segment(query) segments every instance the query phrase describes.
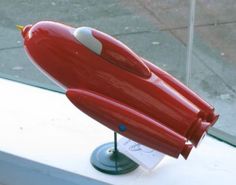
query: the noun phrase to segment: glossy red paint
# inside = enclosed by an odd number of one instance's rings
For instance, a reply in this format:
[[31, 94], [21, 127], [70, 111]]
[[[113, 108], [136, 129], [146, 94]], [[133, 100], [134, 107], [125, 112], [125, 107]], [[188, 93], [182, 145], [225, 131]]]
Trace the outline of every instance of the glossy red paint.
[[[49, 76], [64, 87], [67, 91], [67, 96], [75, 106], [87, 114], [113, 130], [125, 136], [171, 156], [177, 157], [181, 154], [185, 158], [187, 158], [192, 148], [192, 144], [187, 144], [188, 139], [196, 147], [206, 132], [208, 128], [214, 124], [218, 117], [214, 112], [214, 108], [180, 82], [170, 75], [151, 63], [135, 54], [135, 53], [122, 43], [106, 34], [91, 28], [84, 28], [85, 34], [85, 42], [84, 37], [80, 40], [74, 36], [75, 28], [54, 22], [43, 21], [31, 26], [26, 26], [22, 32], [25, 48], [32, 61]], [[127, 129], [124, 131], [118, 130], [121, 123]], [[93, 42], [97, 43], [97, 47], [93, 46]]]

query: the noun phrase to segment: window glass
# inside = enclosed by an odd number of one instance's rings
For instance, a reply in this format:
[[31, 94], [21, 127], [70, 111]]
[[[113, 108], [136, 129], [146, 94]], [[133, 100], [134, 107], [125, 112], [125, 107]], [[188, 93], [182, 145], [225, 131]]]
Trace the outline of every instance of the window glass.
[[[0, 10], [1, 14], [0, 25], [0, 77], [9, 79], [61, 92], [64, 91], [48, 79], [40, 72], [35, 67], [29, 60], [25, 53], [20, 33], [16, 30], [15, 25], [18, 24], [22, 25], [33, 24], [41, 20], [49, 20], [58, 21], [76, 27], [80, 27], [85, 26], [95, 28], [109, 34], [122, 41], [137, 53], [168, 72], [180, 80], [185, 83], [187, 74], [187, 61], [186, 63], [189, 31], [190, 9], [190, 3], [196, 0], [138, 0], [134, 1], [120, 0], [62, 0], [52, 1], [44, 0], [40, 1], [34, 0], [10, 0], [6, 1], [0, 1]], [[215, 107], [220, 116], [219, 120], [209, 132], [215, 136], [232, 144], [236, 143], [236, 124], [234, 124], [236, 117], [236, 37], [236, 26], [235, 22], [236, 18], [236, 1], [232, 0], [226, 2], [218, 0], [198, 0], [193, 8], [195, 9], [195, 20], [191, 66], [190, 67], [189, 86]]]

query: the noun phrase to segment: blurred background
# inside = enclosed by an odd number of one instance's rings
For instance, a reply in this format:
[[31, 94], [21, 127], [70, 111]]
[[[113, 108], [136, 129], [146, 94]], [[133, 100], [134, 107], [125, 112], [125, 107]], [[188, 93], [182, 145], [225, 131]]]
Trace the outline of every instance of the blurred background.
[[[41, 20], [47, 20], [58, 21], [75, 27], [86, 26], [93, 27], [109, 34], [122, 41], [137, 53], [168, 72], [183, 82], [186, 83], [186, 63], [188, 36], [188, 31], [190, 15], [190, 0], [81, 0], [17, 0], [0, 0], [0, 78], [4, 78], [63, 93], [62, 89], [53, 83], [42, 74], [31, 64], [24, 51], [21, 36], [15, 25], [18, 24], [22, 25], [33, 24]], [[189, 86], [211, 104], [215, 107], [220, 116], [219, 120], [209, 132], [212, 136], [236, 146], [236, 51], [236, 0], [230, 0], [225, 1], [219, 0], [196, 0], [195, 13], [196, 11], [195, 19], [191, 73]]]

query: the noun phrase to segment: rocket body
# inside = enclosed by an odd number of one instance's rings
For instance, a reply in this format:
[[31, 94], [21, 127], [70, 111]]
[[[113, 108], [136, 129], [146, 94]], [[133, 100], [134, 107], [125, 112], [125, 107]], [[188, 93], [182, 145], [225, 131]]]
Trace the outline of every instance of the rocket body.
[[[66, 95], [75, 106], [85, 113], [111, 129], [131, 139], [164, 153], [177, 158], [180, 154], [186, 159], [193, 146], [197, 146], [209, 127], [215, 123], [218, 117], [214, 112], [214, 108], [183, 84], [166, 72], [136, 54], [124, 44], [108, 35], [97, 30], [86, 27], [76, 28], [53, 22], [43, 21], [31, 26], [26, 26], [22, 32], [24, 39], [24, 45], [27, 53], [34, 63], [46, 74], [66, 89]], [[188, 141], [192, 141], [192, 145], [188, 143]]]

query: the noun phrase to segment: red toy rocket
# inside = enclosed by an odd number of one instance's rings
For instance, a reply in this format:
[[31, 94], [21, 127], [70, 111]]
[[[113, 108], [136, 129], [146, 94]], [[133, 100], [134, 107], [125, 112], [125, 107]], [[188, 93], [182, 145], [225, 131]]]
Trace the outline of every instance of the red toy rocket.
[[136, 54], [124, 44], [112, 37], [95, 29], [87, 27], [74, 28], [60, 23], [46, 21], [42, 21], [35, 24], [22, 27], [22, 34], [26, 51], [33, 62], [49, 76], [66, 89], [66, 95], [75, 106], [88, 115], [113, 130], [135, 141], [157, 150], [166, 154], [177, 158], [181, 154], [186, 160], [193, 146], [196, 147], [205, 134], [208, 128], [214, 124], [218, 118], [218, 115], [214, 113], [214, 108], [183, 84], [166, 72]]

